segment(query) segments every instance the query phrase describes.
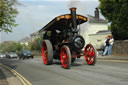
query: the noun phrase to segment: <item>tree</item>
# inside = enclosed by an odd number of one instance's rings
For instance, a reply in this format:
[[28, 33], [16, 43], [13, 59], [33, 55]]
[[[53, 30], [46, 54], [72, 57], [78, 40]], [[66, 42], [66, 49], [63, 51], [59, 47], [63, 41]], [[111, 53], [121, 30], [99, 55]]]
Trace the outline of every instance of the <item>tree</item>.
[[[29, 42], [29, 46], [31, 50], [41, 50], [42, 46], [43, 38], [43, 34], [40, 34], [39, 38], [37, 38], [32, 42], [33, 41]], [[49, 34], [50, 34], [50, 33], [49, 32]]]
[[8, 52], [15, 51], [15, 52], [21, 50], [23, 47], [20, 43], [12, 41], [6, 41], [0, 44], [0, 51], [4, 52]]
[[[118, 34], [123, 36], [120, 36], [121, 39], [128, 39], [128, 0], [126, 2], [126, 4], [125, 2], [120, 10], [120, 15], [119, 19], [120, 23], [118, 28], [119, 32], [118, 30], [119, 33]], [[122, 29], [123, 29], [123, 30], [122, 31]]]
[[115, 0], [99, 0], [100, 2], [99, 8], [101, 11], [101, 12], [108, 21], [111, 22], [112, 20], [112, 14], [114, 9], [113, 8], [113, 4], [115, 4]]
[[16, 16], [18, 13], [18, 11], [15, 6], [16, 6], [17, 2], [18, 4], [17, 0], [0, 0], [0, 32], [3, 31], [7, 32], [11, 32], [12, 28], [18, 25], [16, 23], [15, 25], [15, 20]]
[[99, 0], [100, 2], [99, 8], [101, 11], [101, 12], [106, 19], [111, 23], [111, 30], [115, 40], [123, 40], [128, 39], [128, 22], [127, 24], [128, 20], [128, 15], [127, 17], [128, 13], [128, 10], [127, 12], [128, 8], [128, 0]]

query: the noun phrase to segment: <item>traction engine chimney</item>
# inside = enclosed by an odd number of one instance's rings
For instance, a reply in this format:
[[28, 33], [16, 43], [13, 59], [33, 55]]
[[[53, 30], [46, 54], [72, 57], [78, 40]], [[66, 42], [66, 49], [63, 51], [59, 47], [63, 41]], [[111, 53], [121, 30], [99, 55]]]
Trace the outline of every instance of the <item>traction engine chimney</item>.
[[76, 9], [77, 8], [74, 7], [70, 8], [72, 20], [72, 25], [73, 29], [77, 30], [75, 29], [77, 29], [77, 25], [76, 16]]

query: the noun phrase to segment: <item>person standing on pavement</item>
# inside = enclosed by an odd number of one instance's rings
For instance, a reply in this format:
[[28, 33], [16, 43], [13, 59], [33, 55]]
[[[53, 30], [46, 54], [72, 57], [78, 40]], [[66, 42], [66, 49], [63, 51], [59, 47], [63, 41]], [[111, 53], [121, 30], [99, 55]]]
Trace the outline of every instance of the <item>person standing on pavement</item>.
[[104, 42], [103, 52], [105, 51], [106, 43], [107, 38], [108, 40], [108, 36], [106, 36]]
[[105, 56], [107, 54], [109, 45], [110, 36], [106, 36], [105, 38], [104, 45], [104, 49], [103, 56]]
[[112, 55], [112, 48], [114, 41], [114, 39], [112, 35], [110, 35], [110, 37], [108, 49], [108, 56]]

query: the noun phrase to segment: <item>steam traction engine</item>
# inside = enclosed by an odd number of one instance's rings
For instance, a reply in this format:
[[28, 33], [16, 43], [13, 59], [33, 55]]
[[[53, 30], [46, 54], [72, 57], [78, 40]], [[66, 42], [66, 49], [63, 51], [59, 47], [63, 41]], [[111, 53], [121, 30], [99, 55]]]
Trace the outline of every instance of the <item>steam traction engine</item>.
[[[61, 60], [62, 67], [65, 68], [70, 68], [71, 64], [72, 63], [74, 62], [76, 58], [81, 58], [79, 57], [84, 56], [86, 61], [88, 65], [94, 65], [96, 62], [96, 53], [95, 49], [91, 44], [87, 44], [85, 47], [84, 52], [82, 50], [85, 44], [84, 38], [83, 37], [79, 35], [79, 28], [78, 30], [77, 26], [83, 23], [87, 22], [87, 18], [81, 15], [76, 14], [76, 8], [70, 8], [71, 14], [67, 14], [59, 16], [54, 19], [41, 29], [40, 32], [45, 32], [44, 37], [44, 39], [42, 45], [42, 56], [44, 64], [48, 65], [53, 63], [53, 59], [57, 59]], [[48, 35], [49, 33], [49, 37]]]

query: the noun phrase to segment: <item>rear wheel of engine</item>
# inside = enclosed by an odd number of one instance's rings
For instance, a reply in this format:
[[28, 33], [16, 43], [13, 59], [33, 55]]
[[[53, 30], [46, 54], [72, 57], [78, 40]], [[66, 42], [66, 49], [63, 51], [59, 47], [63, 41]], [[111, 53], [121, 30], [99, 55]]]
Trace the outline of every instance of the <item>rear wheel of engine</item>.
[[64, 45], [61, 49], [60, 56], [62, 67], [66, 69], [69, 69], [71, 65], [71, 54], [70, 50], [68, 46]]
[[44, 64], [48, 65], [51, 64], [52, 64], [53, 60], [53, 48], [51, 42], [48, 40], [44, 40], [42, 44], [42, 57]]
[[94, 49], [93, 45], [89, 44], [85, 47], [84, 53], [85, 57], [84, 55], [85, 58], [85, 62], [86, 61], [88, 65], [95, 65], [96, 61], [96, 58], [97, 56], [95, 48]]

